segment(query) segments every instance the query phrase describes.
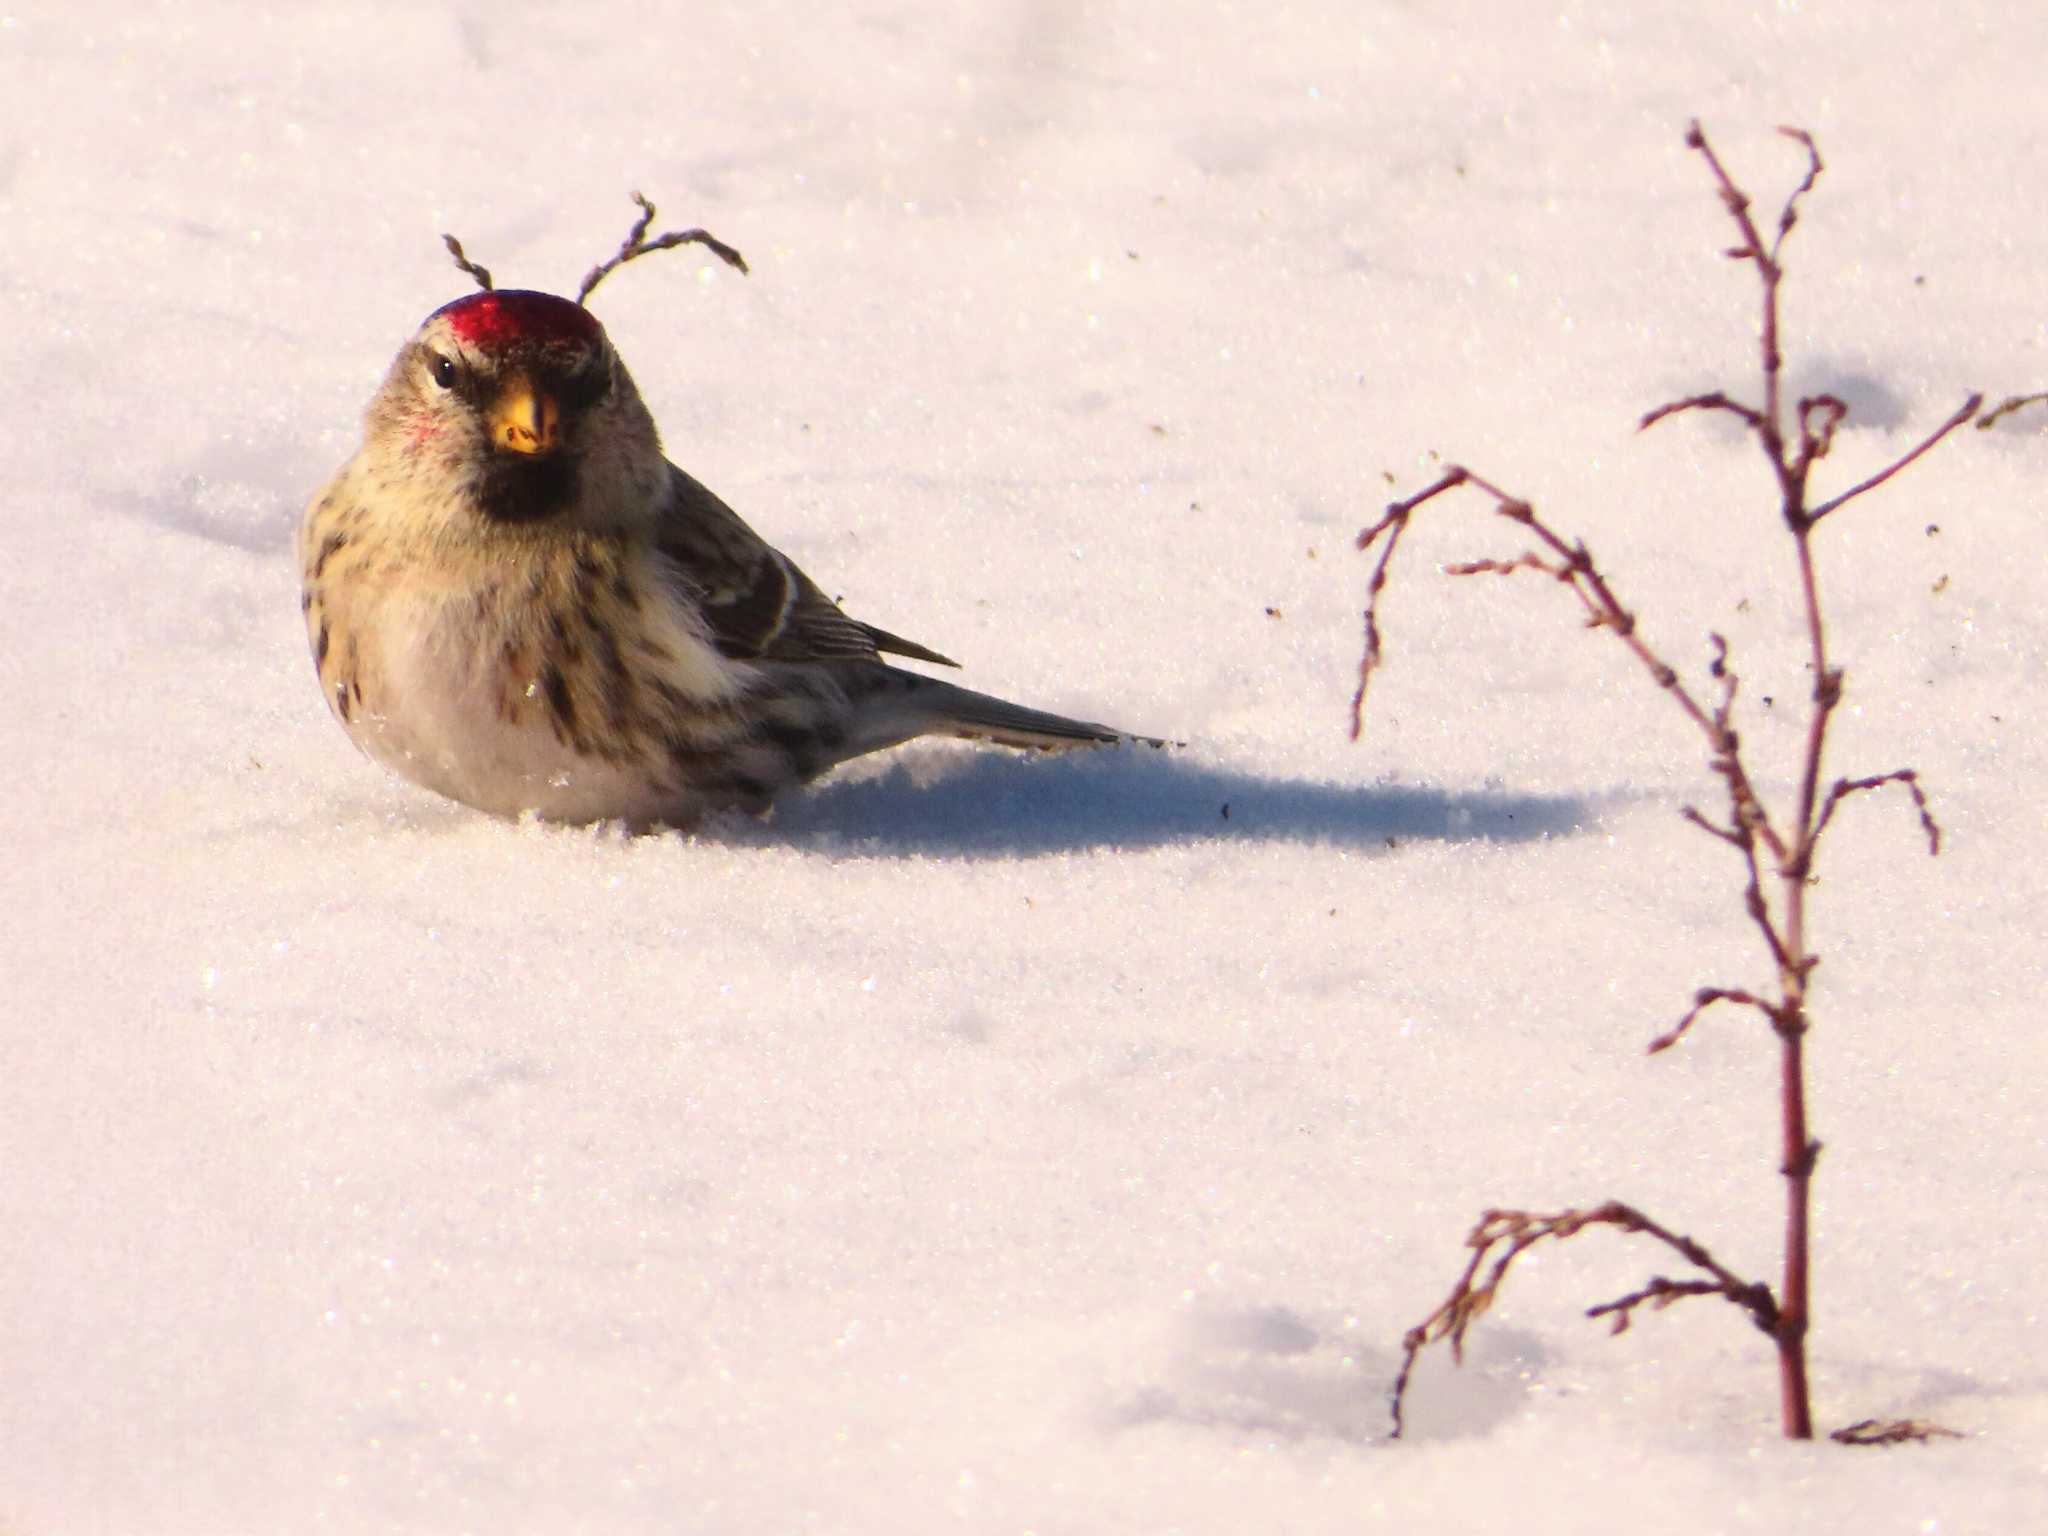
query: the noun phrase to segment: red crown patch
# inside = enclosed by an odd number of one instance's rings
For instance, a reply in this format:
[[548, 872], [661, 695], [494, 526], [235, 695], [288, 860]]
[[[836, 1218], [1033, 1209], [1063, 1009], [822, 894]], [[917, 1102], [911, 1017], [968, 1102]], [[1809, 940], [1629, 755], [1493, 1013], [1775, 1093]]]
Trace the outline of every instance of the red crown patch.
[[464, 296], [438, 309], [429, 319], [446, 315], [455, 334], [466, 344], [491, 350], [516, 343], [587, 342], [599, 333], [599, 324], [589, 311], [573, 301], [552, 294], [526, 290], [494, 290]]

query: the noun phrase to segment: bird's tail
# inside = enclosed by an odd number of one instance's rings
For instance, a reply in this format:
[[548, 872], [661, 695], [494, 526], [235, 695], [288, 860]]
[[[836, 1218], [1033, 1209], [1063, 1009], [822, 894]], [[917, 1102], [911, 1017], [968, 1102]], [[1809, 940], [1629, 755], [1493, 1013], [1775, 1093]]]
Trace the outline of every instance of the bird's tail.
[[866, 669], [868, 686], [856, 712], [854, 752], [872, 751], [927, 734], [948, 735], [1024, 749], [1059, 751], [1131, 741], [1158, 747], [1166, 743], [1098, 723], [1080, 721], [1019, 705], [933, 678], [885, 665]]

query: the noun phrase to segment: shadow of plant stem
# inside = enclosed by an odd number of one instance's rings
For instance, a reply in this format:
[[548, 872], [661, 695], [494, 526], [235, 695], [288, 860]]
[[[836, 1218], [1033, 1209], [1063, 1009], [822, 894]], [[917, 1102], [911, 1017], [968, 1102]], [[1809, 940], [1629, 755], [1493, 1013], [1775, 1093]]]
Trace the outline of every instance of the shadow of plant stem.
[[1806, 172], [1784, 201], [1768, 243], [1757, 226], [1749, 196], [1736, 185], [1695, 120], [1685, 142], [1703, 158], [1738, 237], [1724, 255], [1753, 267], [1761, 287], [1761, 400], [1751, 404], [1717, 391], [1671, 402], [1644, 415], [1641, 430], [1688, 411], [1732, 415], [1761, 451], [1779, 490], [1779, 510], [1797, 561], [1813, 683], [1797, 797], [1789, 808], [1768, 806], [1755, 786], [1733, 721], [1740, 684], [1721, 635], [1712, 635], [1711, 690], [1694, 688], [1650, 646], [1583, 541], [1564, 537], [1527, 502], [1463, 466], [1453, 466], [1415, 496], [1394, 503], [1357, 539], [1360, 551], [1378, 550], [1363, 617], [1364, 644], [1352, 709], [1352, 739], [1360, 734], [1368, 687], [1384, 656], [1376, 608], [1402, 535], [1419, 508], [1466, 486], [1491, 499], [1493, 512], [1527, 532], [1536, 545], [1509, 560], [1484, 559], [1448, 567], [1456, 575], [1539, 573], [1569, 588], [1592, 628], [1612, 634], [1637, 658], [1661, 690], [1699, 727], [1726, 806], [1724, 821], [1687, 806], [1685, 819], [1734, 851], [1743, 869], [1742, 905], [1773, 962], [1775, 987], [1704, 986], [1680, 1021], [1650, 1043], [1652, 1054], [1676, 1044], [1708, 1009], [1725, 1004], [1753, 1010], [1767, 1021], [1781, 1048], [1781, 1174], [1785, 1181], [1783, 1265], [1780, 1291], [1733, 1275], [1697, 1244], [1619, 1202], [1549, 1215], [1489, 1210], [1467, 1238], [1473, 1256], [1445, 1303], [1405, 1336], [1405, 1359], [1390, 1396], [1395, 1436], [1400, 1434], [1402, 1403], [1417, 1352], [1444, 1339], [1458, 1352], [1467, 1327], [1491, 1302], [1514, 1260], [1535, 1243], [1603, 1225], [1663, 1242], [1695, 1266], [1702, 1279], [1653, 1279], [1637, 1292], [1589, 1310], [1625, 1329], [1636, 1307], [1714, 1295], [1739, 1307], [1775, 1342], [1780, 1368], [1782, 1427], [1787, 1438], [1812, 1438], [1806, 1343], [1810, 1320], [1808, 1211], [1810, 1184], [1822, 1145], [1808, 1130], [1804, 1055], [1808, 986], [1819, 957], [1808, 946], [1806, 900], [1819, 841], [1848, 797], [1894, 784], [1910, 793], [1931, 853], [1939, 853], [1940, 834], [1913, 768], [1838, 779], [1822, 790], [1824, 748], [1831, 718], [1843, 699], [1844, 671], [1831, 661], [1812, 552], [1813, 534], [1827, 518], [1908, 467], [1973, 416], [1983, 399], [1975, 393], [1936, 429], [1885, 468], [1817, 504], [1809, 498], [1809, 472], [1829, 451], [1849, 408], [1832, 394], [1800, 398], [1788, 412], [1782, 397], [1778, 294], [1784, 275], [1781, 250], [1824, 166], [1811, 136], [1799, 129], [1780, 129], [1806, 153]]

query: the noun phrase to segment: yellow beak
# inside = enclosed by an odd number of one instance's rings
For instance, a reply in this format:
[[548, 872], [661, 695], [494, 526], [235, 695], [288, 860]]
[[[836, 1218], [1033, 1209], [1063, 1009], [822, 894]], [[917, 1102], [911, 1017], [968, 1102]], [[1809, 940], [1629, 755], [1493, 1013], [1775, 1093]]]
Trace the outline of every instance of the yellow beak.
[[555, 399], [544, 390], [537, 390], [528, 378], [516, 376], [509, 380], [499, 394], [490, 416], [492, 440], [499, 447], [525, 455], [536, 455], [551, 452], [556, 445], [559, 429], [559, 407]]

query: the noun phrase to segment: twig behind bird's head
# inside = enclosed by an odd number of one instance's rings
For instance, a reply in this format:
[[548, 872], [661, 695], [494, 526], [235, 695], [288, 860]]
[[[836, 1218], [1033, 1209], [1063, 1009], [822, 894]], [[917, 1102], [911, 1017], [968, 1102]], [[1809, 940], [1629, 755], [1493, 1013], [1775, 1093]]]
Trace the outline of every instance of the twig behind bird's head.
[[[668, 232], [649, 240], [646, 234], [656, 214], [656, 207], [636, 190], [630, 196], [642, 211], [614, 256], [592, 268], [583, 278], [575, 300], [582, 306], [605, 277], [622, 265], [641, 256], [687, 244], [702, 244], [729, 265], [746, 274], [750, 269], [740, 252], [702, 228]], [[470, 276], [484, 292], [494, 291], [494, 281], [490, 270], [467, 257], [460, 241], [452, 234], [441, 236], [458, 268]]]
[[461, 241], [451, 234], [444, 233], [442, 238], [456, 265], [475, 280], [482, 291], [489, 292], [494, 289], [494, 281], [488, 269], [466, 257]]
[[742, 255], [701, 227], [668, 232], [649, 240], [645, 236], [656, 214], [655, 206], [636, 190], [630, 195], [641, 211], [615, 256], [591, 269], [583, 279], [577, 294], [577, 302], [582, 305], [605, 277], [625, 263], [648, 254], [686, 244], [703, 244], [723, 261], [745, 274], [750, 270]]

